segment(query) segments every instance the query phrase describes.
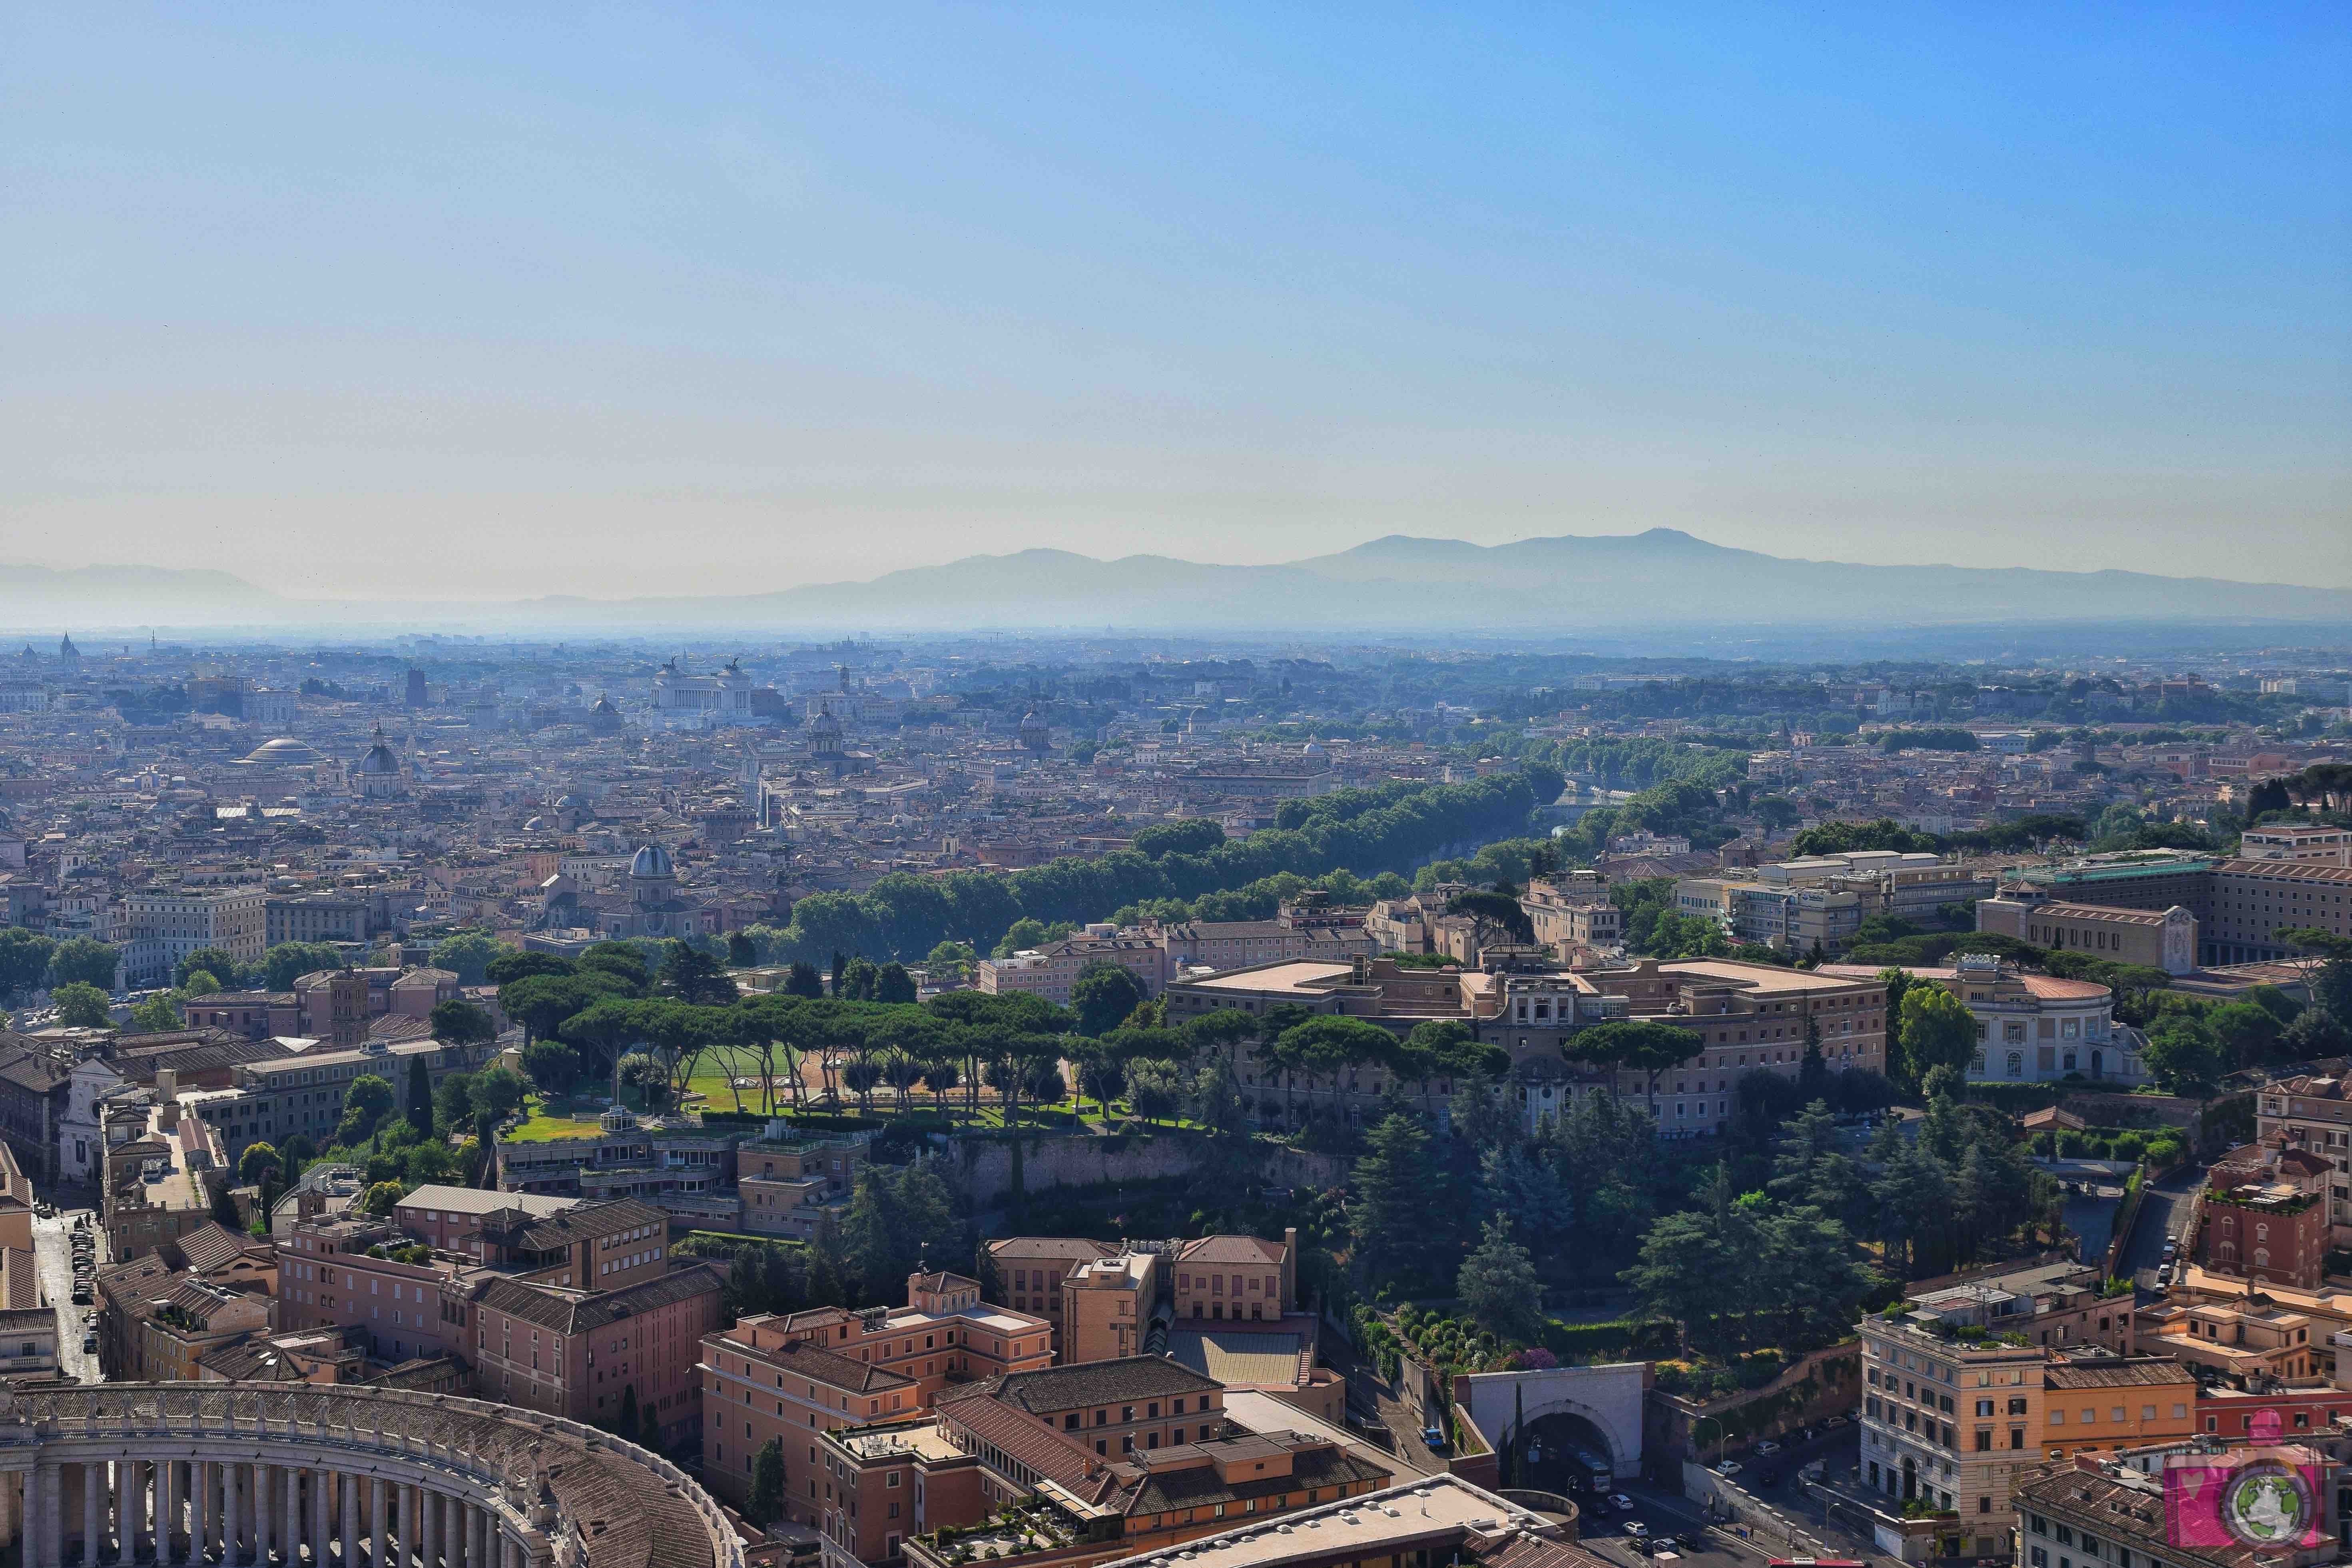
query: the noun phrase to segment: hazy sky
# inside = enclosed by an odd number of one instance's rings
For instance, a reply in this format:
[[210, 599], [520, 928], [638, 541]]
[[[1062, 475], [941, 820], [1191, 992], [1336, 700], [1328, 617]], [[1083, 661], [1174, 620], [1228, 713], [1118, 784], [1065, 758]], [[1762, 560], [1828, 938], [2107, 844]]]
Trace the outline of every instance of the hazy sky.
[[1459, 7], [688, 5], [142, 7], [20, 0], [0, 16], [0, 560], [223, 566], [285, 593], [430, 595], [750, 591], [1032, 545], [1247, 562], [1296, 558], [1396, 531], [1480, 540], [1676, 525], [1724, 543], [1819, 558], [2110, 567], [2352, 586], [2352, 30], [2340, 4], [2192, 12], [2132, 5]]

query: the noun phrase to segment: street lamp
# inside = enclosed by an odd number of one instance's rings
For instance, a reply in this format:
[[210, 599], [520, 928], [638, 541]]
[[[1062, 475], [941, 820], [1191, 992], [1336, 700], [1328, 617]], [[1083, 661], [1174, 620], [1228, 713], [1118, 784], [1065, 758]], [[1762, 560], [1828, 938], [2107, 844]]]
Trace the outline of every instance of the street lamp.
[[1717, 1464], [1722, 1461], [1726, 1423], [1722, 1415], [1705, 1415], [1695, 1426], [1694, 1439], [1703, 1448], [1703, 1439], [1699, 1436], [1706, 1423], [1711, 1421], [1717, 1425], [1718, 1430]]

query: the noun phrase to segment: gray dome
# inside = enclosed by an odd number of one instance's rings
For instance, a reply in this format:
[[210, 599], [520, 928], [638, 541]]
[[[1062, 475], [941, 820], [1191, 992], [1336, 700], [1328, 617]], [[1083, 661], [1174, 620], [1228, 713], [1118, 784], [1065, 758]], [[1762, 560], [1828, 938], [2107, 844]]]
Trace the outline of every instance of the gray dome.
[[264, 742], [241, 760], [244, 763], [259, 766], [286, 767], [311, 765], [322, 760], [322, 754], [310, 745], [296, 738], [281, 736]]
[[630, 874], [633, 878], [666, 878], [675, 876], [675, 866], [669, 852], [656, 843], [648, 843], [637, 850], [631, 864]]

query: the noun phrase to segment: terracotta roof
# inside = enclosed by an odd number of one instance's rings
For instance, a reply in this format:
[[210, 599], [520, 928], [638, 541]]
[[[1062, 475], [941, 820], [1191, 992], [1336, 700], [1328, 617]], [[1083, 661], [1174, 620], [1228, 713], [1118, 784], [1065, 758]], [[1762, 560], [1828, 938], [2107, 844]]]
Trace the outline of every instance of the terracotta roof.
[[494, 1279], [478, 1299], [478, 1304], [566, 1335], [587, 1331], [636, 1313], [656, 1309], [706, 1293], [716, 1296], [722, 1286], [719, 1274], [707, 1264], [697, 1264], [641, 1284], [593, 1294], [553, 1289], [505, 1279]]
[[952, 1272], [943, 1270], [931, 1273], [916, 1275], [910, 1281], [910, 1289], [929, 1292], [945, 1291], [963, 1288], [978, 1289], [978, 1281]]
[[1160, 1356], [1138, 1356], [1002, 1374], [979, 1385], [988, 1394], [1034, 1415], [1150, 1398], [1220, 1390], [1223, 1386], [1212, 1378]]
[[[1129, 1512], [1155, 1513], [1324, 1487], [1364, 1482], [1385, 1483], [1394, 1472], [1334, 1445], [1287, 1443], [1261, 1436], [1195, 1446], [1215, 1455], [1222, 1450], [1243, 1451], [1244, 1445], [1258, 1444], [1268, 1453], [1288, 1452], [1292, 1461], [1288, 1474], [1227, 1481], [1222, 1478], [1216, 1464], [1163, 1470], [1152, 1464], [1129, 1504]], [[1160, 1449], [1147, 1458], [1164, 1463], [1185, 1449]]]
[[2054, 1389], [2077, 1390], [2110, 1387], [2194, 1384], [2194, 1378], [2179, 1361], [2167, 1357], [2135, 1357], [2050, 1363], [2045, 1368], [2045, 1386]]
[[994, 1447], [1042, 1477], [1073, 1488], [1083, 1487], [1090, 1477], [1105, 1467], [1101, 1459], [1077, 1443], [998, 1399], [985, 1396], [961, 1399], [939, 1408], [943, 1423], [962, 1429], [972, 1438]]
[[1247, 1235], [1219, 1235], [1202, 1238], [1185, 1245], [1178, 1253], [1179, 1260], [1185, 1263], [1217, 1264], [1246, 1264], [1277, 1266], [1282, 1262], [1286, 1249], [1283, 1244]]
[[1017, 1237], [989, 1242], [991, 1256], [1003, 1259], [1063, 1258], [1086, 1261], [1113, 1255], [1118, 1248], [1089, 1238]]
[[872, 1364], [845, 1356], [809, 1342], [796, 1342], [782, 1347], [755, 1347], [729, 1337], [719, 1337], [710, 1342], [712, 1349], [722, 1347], [839, 1391], [866, 1393], [916, 1387], [915, 1381]]

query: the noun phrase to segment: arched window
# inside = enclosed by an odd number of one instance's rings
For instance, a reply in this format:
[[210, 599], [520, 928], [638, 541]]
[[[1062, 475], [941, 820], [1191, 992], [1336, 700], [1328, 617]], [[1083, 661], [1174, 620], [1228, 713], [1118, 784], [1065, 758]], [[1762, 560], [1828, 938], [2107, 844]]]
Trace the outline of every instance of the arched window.
[[2007, 1054], [2006, 1060], [2007, 1076], [2013, 1079], [2021, 1077], [2022, 1072], [2022, 1052], [2011, 1051]]
[[2252, 1262], [2255, 1268], [2268, 1268], [2270, 1259], [2266, 1249], [2257, 1248], [2253, 1254]]
[[2268, 1227], [2266, 1223], [2258, 1223], [2255, 1226], [2255, 1238], [2258, 1242], [2266, 1241], [2267, 1237]]

